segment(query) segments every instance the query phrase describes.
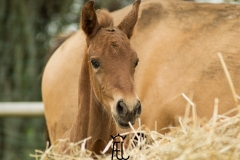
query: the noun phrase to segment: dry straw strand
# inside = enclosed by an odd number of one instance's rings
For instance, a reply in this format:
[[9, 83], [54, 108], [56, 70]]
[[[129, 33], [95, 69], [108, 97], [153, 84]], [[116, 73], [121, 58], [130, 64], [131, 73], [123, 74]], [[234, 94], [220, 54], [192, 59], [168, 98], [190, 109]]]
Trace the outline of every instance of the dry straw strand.
[[[191, 101], [189, 97], [187, 97], [185, 93], [182, 93], [182, 95], [188, 102], [192, 107], [192, 111], [193, 121], [195, 125], [195, 127], [196, 127], [198, 123], [197, 122], [197, 118], [196, 105]], [[190, 114], [188, 113], [187, 113], [185, 114]]]
[[[219, 58], [225, 73], [229, 84], [230, 86], [230, 88], [232, 92], [235, 103], [238, 104], [238, 101], [236, 91], [235, 91], [233, 83], [230, 75], [224, 60], [222, 55], [220, 51], [218, 54], [218, 56]], [[240, 114], [240, 109], [239, 112]]]

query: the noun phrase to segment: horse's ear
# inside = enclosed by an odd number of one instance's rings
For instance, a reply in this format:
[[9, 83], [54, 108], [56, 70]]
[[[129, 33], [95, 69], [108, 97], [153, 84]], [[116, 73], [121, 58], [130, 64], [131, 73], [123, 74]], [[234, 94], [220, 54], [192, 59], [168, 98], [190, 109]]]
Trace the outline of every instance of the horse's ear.
[[91, 0], [84, 4], [83, 8], [82, 6], [81, 24], [82, 29], [88, 37], [89, 36], [90, 36], [96, 33], [98, 29], [99, 27], [100, 29], [98, 22], [96, 13], [94, 9], [94, 2], [95, 1]]
[[136, 1], [133, 5], [132, 10], [126, 15], [122, 21], [118, 26], [118, 28], [124, 32], [127, 36], [130, 39], [132, 35], [133, 31], [133, 29], [137, 21], [138, 17], [139, 6], [141, 2], [141, 0], [136, 0]]

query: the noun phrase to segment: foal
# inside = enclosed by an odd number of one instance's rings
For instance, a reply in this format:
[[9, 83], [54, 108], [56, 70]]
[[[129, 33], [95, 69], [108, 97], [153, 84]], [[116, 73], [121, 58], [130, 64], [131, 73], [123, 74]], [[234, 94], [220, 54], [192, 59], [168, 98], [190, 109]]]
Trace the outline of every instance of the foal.
[[129, 40], [132, 35], [134, 27], [137, 21], [139, 6], [141, 1], [137, 0], [133, 5], [132, 9], [117, 27], [113, 26], [113, 21], [108, 12], [104, 11], [95, 12], [93, 5], [95, 1], [90, 1], [85, 4], [82, 9], [81, 26], [82, 29], [86, 35], [87, 46], [83, 60], [79, 81], [78, 113], [71, 128], [65, 133], [64, 138], [69, 138], [71, 142], [76, 142], [88, 137], [93, 137], [87, 143], [86, 148], [97, 153], [104, 149], [111, 136], [117, 134], [117, 126], [121, 128], [129, 128], [129, 122], [133, 125], [141, 113], [141, 103], [134, 89], [134, 76], [135, 68], [138, 63], [138, 58], [137, 54], [131, 46]]

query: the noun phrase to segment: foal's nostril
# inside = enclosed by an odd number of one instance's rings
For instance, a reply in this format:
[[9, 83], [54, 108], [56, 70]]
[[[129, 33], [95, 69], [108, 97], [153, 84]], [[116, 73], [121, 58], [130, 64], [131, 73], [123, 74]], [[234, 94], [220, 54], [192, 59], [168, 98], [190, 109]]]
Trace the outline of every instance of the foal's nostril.
[[124, 108], [125, 106], [123, 101], [122, 100], [118, 102], [116, 108], [117, 111], [119, 115], [123, 115], [124, 113]]
[[141, 107], [141, 103], [139, 101], [136, 106], [136, 116], [135, 114], [136, 117], [140, 116], [142, 110]]

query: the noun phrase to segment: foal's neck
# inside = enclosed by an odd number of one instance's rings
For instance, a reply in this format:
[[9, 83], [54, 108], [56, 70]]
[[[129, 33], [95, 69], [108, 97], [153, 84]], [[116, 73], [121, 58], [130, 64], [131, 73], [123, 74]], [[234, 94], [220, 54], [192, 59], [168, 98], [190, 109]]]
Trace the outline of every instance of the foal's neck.
[[77, 142], [91, 136], [92, 137], [87, 143], [87, 149], [94, 151], [98, 154], [101, 149], [102, 151], [110, 139], [112, 135], [116, 135], [116, 128], [115, 123], [113, 119], [110, 114], [105, 111], [104, 107], [100, 104], [95, 95], [93, 91], [91, 86], [89, 69], [88, 60], [87, 54], [85, 54], [82, 65], [79, 81], [79, 99], [78, 113], [70, 131], [70, 142]]

